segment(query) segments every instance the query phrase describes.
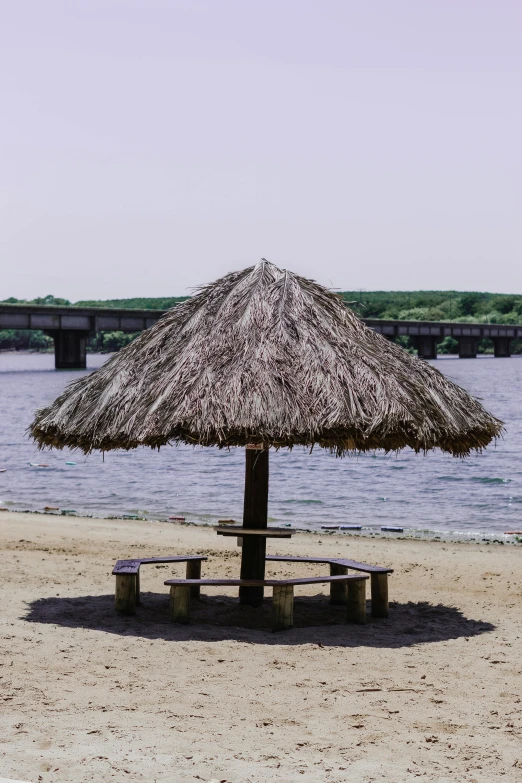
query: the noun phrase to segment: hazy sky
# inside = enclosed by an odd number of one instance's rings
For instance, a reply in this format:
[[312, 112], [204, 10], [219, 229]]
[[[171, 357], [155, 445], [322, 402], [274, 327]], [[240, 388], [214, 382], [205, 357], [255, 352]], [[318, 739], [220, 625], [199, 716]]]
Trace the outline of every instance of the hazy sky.
[[518, 0], [151, 0], [0, 0], [1, 158], [0, 296], [32, 297], [52, 293], [69, 299], [177, 295], [227, 272], [255, 263], [261, 256], [334, 287], [376, 289], [454, 288], [522, 293], [522, 121], [522, 4]]

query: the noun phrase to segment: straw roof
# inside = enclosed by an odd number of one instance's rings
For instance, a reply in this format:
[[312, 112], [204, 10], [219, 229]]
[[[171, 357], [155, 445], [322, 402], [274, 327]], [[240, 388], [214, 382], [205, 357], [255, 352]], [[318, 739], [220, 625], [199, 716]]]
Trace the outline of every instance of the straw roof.
[[198, 289], [196, 295], [166, 313], [160, 320], [90, 375], [74, 381], [52, 405], [38, 411], [30, 431], [40, 446], [75, 447], [84, 450], [130, 449], [142, 445], [154, 447], [179, 442], [226, 447], [258, 442], [277, 447], [318, 444], [341, 455], [348, 451], [381, 449], [396, 450], [409, 446], [419, 452], [435, 448], [460, 456], [487, 445], [502, 430], [502, 423], [486, 412], [479, 402], [432, 367], [365, 326], [337, 295], [314, 282], [264, 261]]

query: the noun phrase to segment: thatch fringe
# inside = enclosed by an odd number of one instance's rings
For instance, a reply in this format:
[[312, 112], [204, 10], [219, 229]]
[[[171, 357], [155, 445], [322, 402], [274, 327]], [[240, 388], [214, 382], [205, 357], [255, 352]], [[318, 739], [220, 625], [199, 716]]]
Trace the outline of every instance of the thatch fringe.
[[52, 405], [38, 411], [30, 431], [40, 446], [76, 447], [84, 451], [121, 449], [181, 442], [221, 447], [243, 446], [253, 441], [276, 447], [317, 444], [340, 455], [350, 451], [381, 449], [396, 450], [409, 446], [418, 452], [436, 448], [460, 456], [485, 446], [502, 431], [502, 423], [485, 411], [479, 402], [432, 367], [366, 327], [335, 294], [315, 283], [263, 261], [252, 267], [223, 277], [164, 315], [159, 321], [92, 374], [71, 383]]

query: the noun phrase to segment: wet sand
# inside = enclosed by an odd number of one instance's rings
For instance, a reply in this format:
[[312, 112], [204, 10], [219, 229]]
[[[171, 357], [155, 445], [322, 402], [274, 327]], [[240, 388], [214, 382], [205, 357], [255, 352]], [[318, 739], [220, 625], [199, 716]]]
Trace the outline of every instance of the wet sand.
[[[154, 522], [89, 519], [4, 512], [0, 516], [1, 581], [0, 776], [34, 782], [146, 781], [150, 782], [226, 781], [230, 783], [382, 781], [401, 783], [419, 777], [427, 781], [516, 781], [522, 777], [522, 607], [521, 550], [515, 547], [299, 534], [290, 541], [269, 541], [269, 553], [343, 556], [394, 567], [390, 580], [391, 618], [357, 626], [343, 624], [343, 607], [329, 607], [326, 584], [297, 588], [294, 630], [275, 634], [270, 631], [270, 600], [259, 610], [238, 606], [234, 590], [207, 589], [189, 627], [169, 623], [166, 578], [183, 574], [184, 566], [145, 567], [142, 571], [143, 604], [133, 618], [114, 614], [112, 565], [117, 558], [171, 554], [208, 554], [203, 573], [210, 576], [237, 576], [240, 556], [234, 539], [217, 537], [211, 529]], [[270, 564], [267, 572], [274, 576], [323, 574], [322, 566]]]

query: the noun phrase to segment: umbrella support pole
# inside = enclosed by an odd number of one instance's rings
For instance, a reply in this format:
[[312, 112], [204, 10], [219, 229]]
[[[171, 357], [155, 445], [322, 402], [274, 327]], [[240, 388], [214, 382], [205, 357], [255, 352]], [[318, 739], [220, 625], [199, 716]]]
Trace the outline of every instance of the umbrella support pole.
[[[243, 527], [249, 529], [267, 529], [268, 503], [269, 451], [258, 447], [246, 447], [245, 489], [244, 502]], [[264, 580], [265, 574], [266, 540], [265, 536], [245, 536], [243, 539], [240, 578], [248, 580]], [[263, 587], [245, 587], [239, 589], [240, 603], [256, 607], [261, 605], [263, 600]]]
[[[243, 538], [242, 556], [241, 575], [241, 579], [248, 579], [263, 580], [265, 576], [266, 539], [262, 537], [253, 537]], [[263, 587], [256, 587], [247, 586], [239, 588], [240, 603], [257, 607], [261, 605], [264, 597], [264, 591]], [[243, 575], [247, 572], [248, 576]]]

